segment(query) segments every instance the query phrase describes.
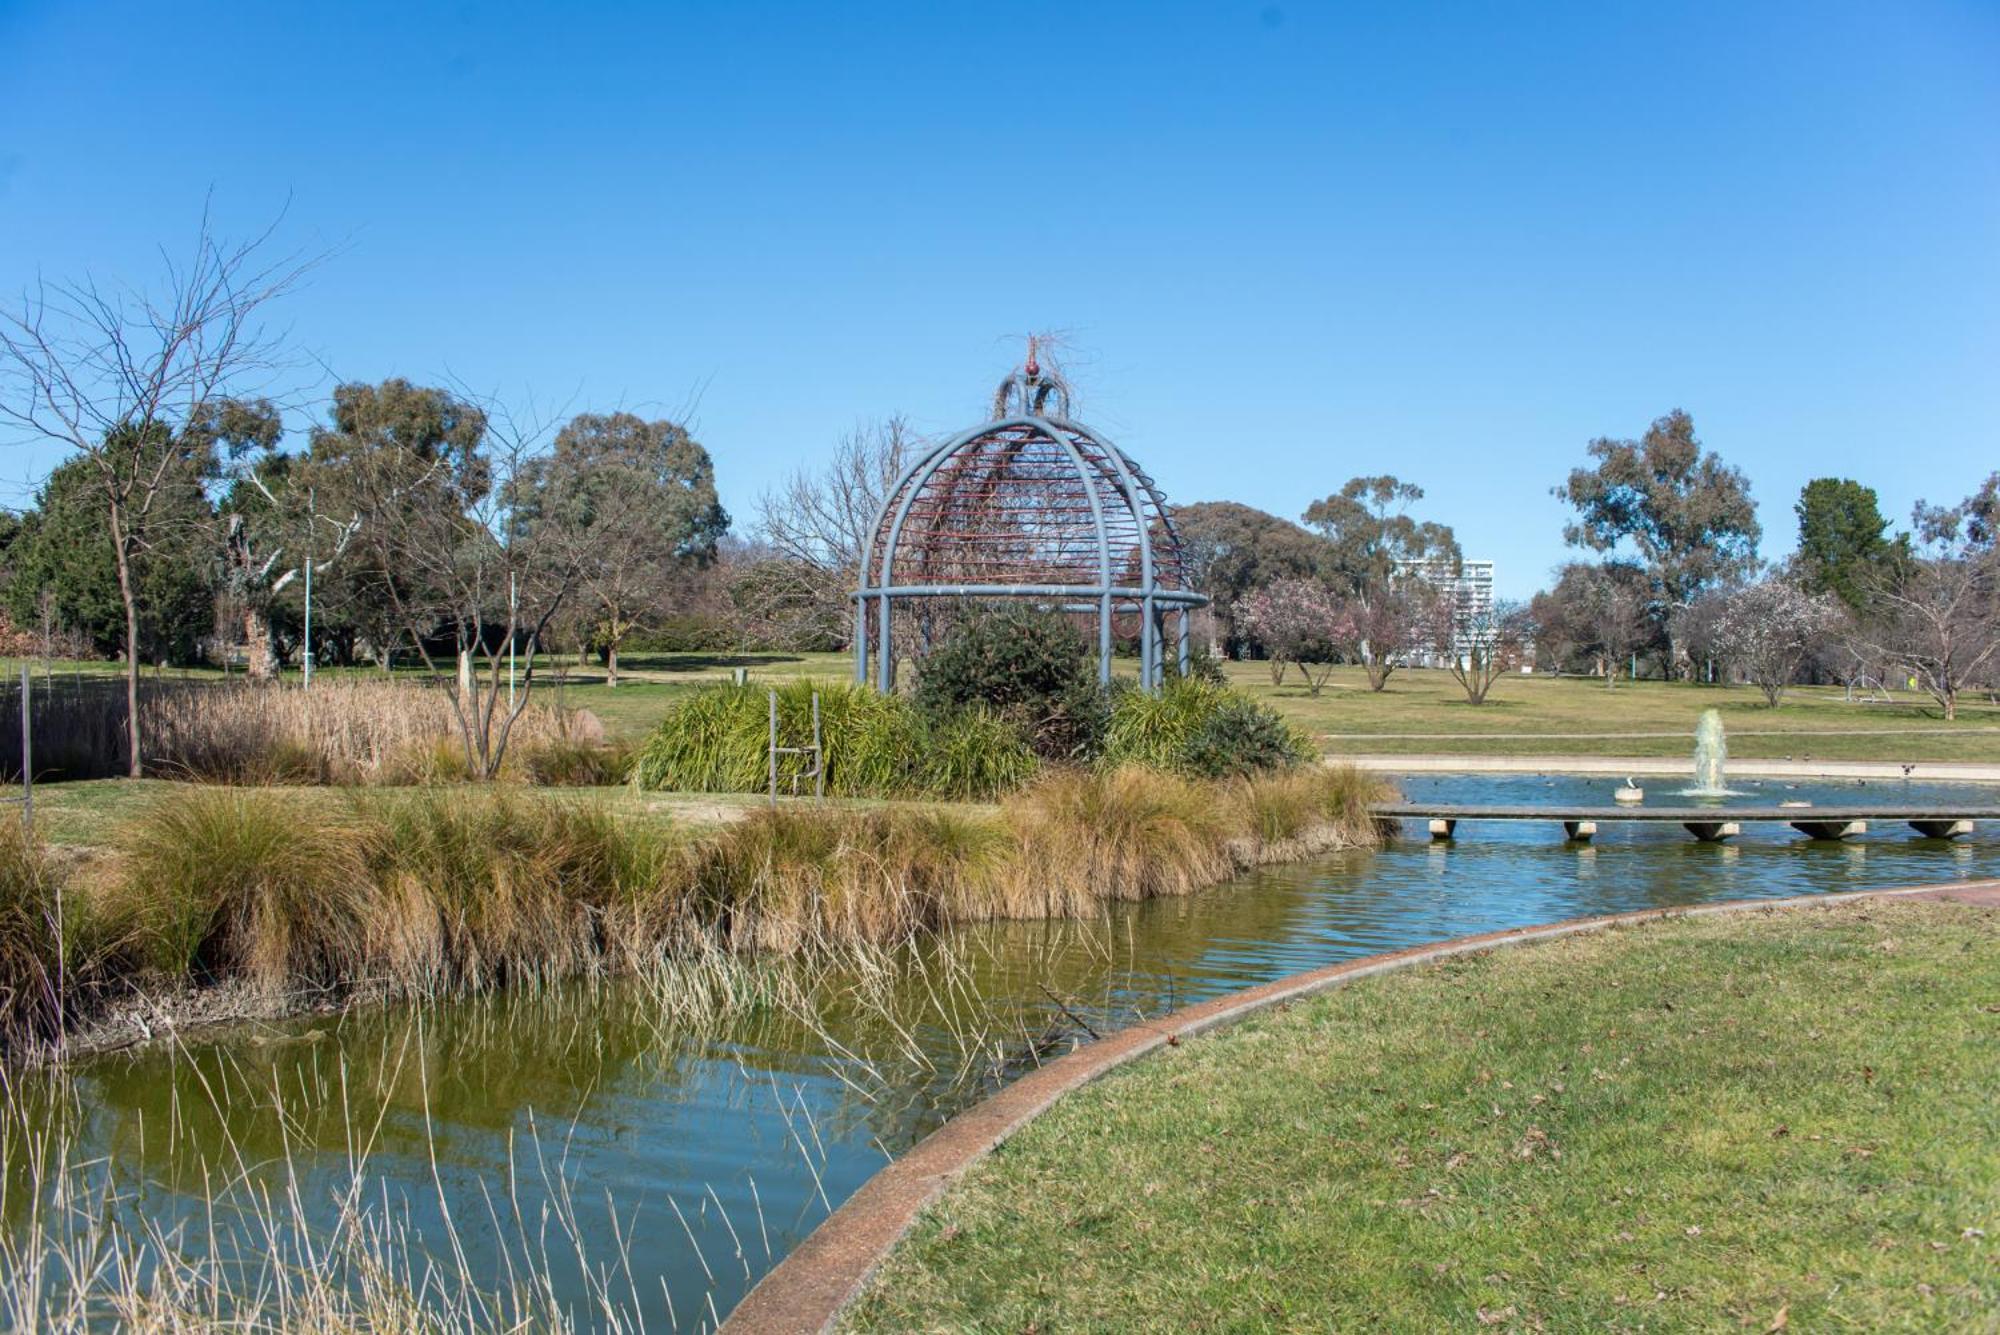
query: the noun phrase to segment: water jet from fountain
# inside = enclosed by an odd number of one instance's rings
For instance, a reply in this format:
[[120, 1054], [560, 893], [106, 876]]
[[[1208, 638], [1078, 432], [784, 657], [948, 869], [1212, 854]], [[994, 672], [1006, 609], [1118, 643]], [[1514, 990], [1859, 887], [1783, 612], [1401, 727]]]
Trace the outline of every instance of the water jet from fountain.
[[1725, 777], [1727, 746], [1724, 725], [1719, 711], [1711, 708], [1702, 712], [1695, 732], [1694, 785], [1682, 791], [1681, 796], [1702, 797], [1725, 797], [1737, 795], [1727, 787]]

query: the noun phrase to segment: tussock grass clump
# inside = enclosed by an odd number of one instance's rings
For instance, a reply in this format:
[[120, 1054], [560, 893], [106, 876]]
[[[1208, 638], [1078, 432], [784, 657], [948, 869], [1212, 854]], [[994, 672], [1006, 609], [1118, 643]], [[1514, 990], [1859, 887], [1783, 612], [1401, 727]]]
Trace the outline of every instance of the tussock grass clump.
[[28, 839], [13, 820], [0, 821], [0, 1052], [51, 1038], [58, 1032], [64, 1008], [65, 936], [62, 930], [62, 902], [60, 873], [42, 847]]
[[125, 831], [121, 849], [123, 905], [153, 966], [172, 976], [240, 976], [273, 991], [300, 985], [327, 985], [362, 977], [368, 966], [367, 936], [374, 903], [354, 824], [343, 820], [301, 820], [297, 805], [270, 791], [218, 788], [191, 790], [155, 808]]
[[[969, 710], [931, 724], [904, 699], [858, 685], [800, 680], [778, 688], [780, 745], [802, 746], [812, 739], [812, 698], [817, 692], [826, 758], [825, 792], [846, 797], [931, 797], [983, 801], [1016, 786], [1035, 771], [1036, 760], [1019, 730], [981, 710]], [[693, 691], [674, 705], [641, 749], [632, 773], [640, 787], [691, 792], [755, 792], [769, 787], [769, 701], [766, 687], [722, 686]], [[812, 791], [808, 756], [780, 756], [780, 791]]]
[[366, 803], [363, 839], [365, 873], [380, 892], [369, 933], [369, 952], [381, 973], [405, 990], [426, 991], [449, 986], [482, 987], [523, 980], [543, 981], [597, 972], [610, 956], [627, 965], [662, 929], [668, 846], [663, 830], [628, 822], [587, 804], [493, 792], [434, 790]]
[[694, 921], [714, 925], [731, 948], [794, 951], [818, 945], [896, 940], [943, 925], [976, 899], [1006, 847], [1005, 829], [991, 816], [938, 809], [812, 810], [782, 808], [756, 814], [694, 847], [687, 862]]
[[1002, 805], [1019, 851], [995, 898], [1006, 916], [1075, 916], [1105, 899], [1130, 900], [1186, 893], [1226, 877], [1235, 869], [1227, 844], [1232, 833], [1226, 808], [1210, 789], [1173, 775], [1135, 765], [1104, 772], [1071, 769], [1054, 772]]
[[1273, 772], [1312, 762], [1319, 754], [1310, 736], [1278, 715], [1276, 711], [1220, 683], [1193, 676], [1169, 680], [1157, 694], [1129, 689], [1115, 695], [1103, 758], [1107, 766], [1138, 765], [1189, 776], [1219, 778]]
[[573, 737], [558, 736], [522, 748], [518, 754], [524, 775], [534, 785], [546, 787], [596, 787], [622, 784], [631, 776], [635, 753], [631, 746], [619, 743], [604, 744]]
[[997, 806], [784, 804], [686, 840], [657, 819], [622, 816], [597, 803], [492, 787], [358, 793], [309, 801], [280, 788], [186, 787], [122, 830], [111, 859], [90, 875], [90, 893], [65, 895], [66, 932], [54, 932], [60, 873], [36, 850], [0, 842], [0, 1042], [48, 1036], [86, 995], [240, 979], [279, 1001], [304, 991], [395, 997], [653, 971], [683, 960], [705, 961], [707, 983], [683, 991], [687, 1004], [767, 995], [767, 981], [716, 954], [806, 954], [817, 960], [850, 948], [901, 942], [971, 920], [1096, 916], [1107, 901], [1189, 894], [1257, 863], [1371, 842], [1375, 833], [1365, 806], [1384, 786], [1351, 770], [1298, 770], [1246, 780], [1206, 782], [1130, 765], [1114, 770], [1054, 768]]

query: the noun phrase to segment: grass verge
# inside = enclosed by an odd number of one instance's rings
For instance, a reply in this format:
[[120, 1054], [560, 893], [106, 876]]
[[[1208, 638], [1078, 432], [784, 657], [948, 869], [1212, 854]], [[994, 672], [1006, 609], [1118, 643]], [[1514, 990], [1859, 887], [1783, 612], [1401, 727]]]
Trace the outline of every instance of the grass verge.
[[925, 1215], [846, 1320], [856, 1330], [1185, 1329], [1985, 1329], [2000, 1306], [2000, 1099], [2000, 912], [1907, 901], [1664, 921], [1432, 965], [1359, 982], [1148, 1058], [1070, 1096], [995, 1152]]

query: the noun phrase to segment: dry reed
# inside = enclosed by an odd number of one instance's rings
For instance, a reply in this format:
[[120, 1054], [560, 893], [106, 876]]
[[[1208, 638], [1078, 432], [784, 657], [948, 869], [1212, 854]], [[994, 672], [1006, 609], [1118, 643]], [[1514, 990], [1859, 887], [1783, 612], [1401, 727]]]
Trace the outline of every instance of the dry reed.
[[[615, 816], [599, 805], [509, 789], [434, 789], [405, 794], [363, 793], [307, 822], [296, 800], [279, 790], [198, 789], [176, 794], [124, 831], [105, 886], [75, 898], [78, 938], [138, 944], [99, 958], [95, 975], [122, 968], [126, 981], [177, 986], [229, 979], [274, 995], [346, 992], [402, 996], [631, 973], [704, 950], [810, 955], [851, 945], [902, 941], [967, 920], [1095, 917], [1107, 902], [1189, 894], [1257, 863], [1372, 842], [1376, 834], [1365, 805], [1387, 790], [1354, 770], [1313, 770], [1222, 782], [1196, 781], [1129, 766], [1116, 772], [1055, 770], [998, 807], [781, 807], [681, 841], [656, 820]], [[0, 916], [0, 962], [33, 989], [52, 971], [34, 913]], [[48, 1026], [23, 1021], [17, 1041]]]

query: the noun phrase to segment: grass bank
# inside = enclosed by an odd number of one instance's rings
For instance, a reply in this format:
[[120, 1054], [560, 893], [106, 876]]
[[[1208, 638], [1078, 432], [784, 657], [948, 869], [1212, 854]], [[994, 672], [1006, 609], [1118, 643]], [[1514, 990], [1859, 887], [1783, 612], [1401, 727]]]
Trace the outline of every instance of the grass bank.
[[866, 804], [757, 808], [690, 830], [598, 800], [513, 789], [308, 790], [181, 786], [164, 788], [94, 847], [24, 845], [11, 823], [0, 834], [0, 1046], [29, 1047], [131, 1002], [223, 985], [247, 989], [271, 1008], [635, 973], [697, 953], [802, 952], [895, 941], [969, 920], [1094, 915], [1108, 902], [1193, 892], [1257, 863], [1371, 842], [1377, 835], [1365, 806], [1384, 792], [1379, 780], [1348, 770], [1307, 769], [1254, 779], [1205, 782], [1130, 767], [1109, 771], [1053, 771], [996, 805]]
[[1370, 978], [1150, 1057], [1070, 1096], [995, 1152], [925, 1215], [846, 1321], [857, 1330], [1180, 1329], [1985, 1329], [2000, 1306], [2000, 1086], [2000, 913], [1909, 901], [1658, 922]]

